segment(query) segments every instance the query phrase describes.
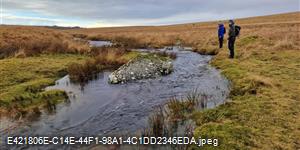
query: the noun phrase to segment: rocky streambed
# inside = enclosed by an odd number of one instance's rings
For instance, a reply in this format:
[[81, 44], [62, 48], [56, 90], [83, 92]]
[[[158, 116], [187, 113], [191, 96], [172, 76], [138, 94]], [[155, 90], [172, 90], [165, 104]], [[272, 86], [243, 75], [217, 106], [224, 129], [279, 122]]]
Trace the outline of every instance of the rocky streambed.
[[137, 80], [150, 78], [154, 78], [159, 76], [166, 75], [171, 73], [173, 69], [172, 61], [170, 58], [157, 55], [158, 54], [144, 53], [140, 55], [129, 62], [110, 74], [109, 77], [109, 82], [113, 84], [122, 83], [133, 80]]

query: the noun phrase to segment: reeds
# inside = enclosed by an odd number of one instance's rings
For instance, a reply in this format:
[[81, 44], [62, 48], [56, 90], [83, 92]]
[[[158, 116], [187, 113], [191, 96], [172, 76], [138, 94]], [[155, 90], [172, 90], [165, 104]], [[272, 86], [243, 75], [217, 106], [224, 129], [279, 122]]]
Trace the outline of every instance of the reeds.
[[115, 42], [115, 46], [117, 47], [128, 48], [147, 48], [147, 45], [141, 42], [139, 42], [141, 41], [135, 38], [123, 36], [116, 36], [118, 37], [113, 37], [115, 38], [111, 39], [114, 44]]
[[176, 59], [177, 58], [177, 54], [174, 52], [159, 51], [158, 51], [157, 52], [153, 52], [153, 53], [163, 57], [168, 57], [172, 59]]
[[[208, 97], [204, 94], [200, 94], [196, 91], [198, 90], [193, 90], [193, 91], [187, 94], [186, 98], [182, 99], [179, 99], [175, 97], [169, 99], [165, 105], [159, 106], [155, 109], [153, 114], [149, 116], [148, 124], [148, 128], [143, 131], [142, 135], [145, 136], [171, 136], [178, 131], [175, 131], [178, 129], [179, 123], [184, 124], [184, 122], [190, 118], [190, 115], [192, 111], [204, 109], [207, 107]], [[192, 126], [188, 125], [185, 128], [185, 135], [191, 135]]]
[[85, 82], [96, 77], [97, 73], [99, 73], [101, 70], [106, 69], [115, 68], [126, 63], [126, 59], [120, 58], [126, 53], [126, 49], [116, 48], [111, 48], [105, 47], [103, 48], [92, 48], [92, 54], [94, 57], [85, 61], [83, 64], [77, 63], [73, 63], [69, 65], [68, 70], [67, 68], [71, 80], [79, 82]]

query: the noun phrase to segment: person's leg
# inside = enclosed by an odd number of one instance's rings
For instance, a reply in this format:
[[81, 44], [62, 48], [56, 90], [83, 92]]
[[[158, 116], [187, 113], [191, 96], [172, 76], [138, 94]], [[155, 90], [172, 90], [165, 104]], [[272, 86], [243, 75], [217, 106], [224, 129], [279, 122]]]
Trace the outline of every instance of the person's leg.
[[231, 42], [230, 44], [230, 38], [228, 38], [228, 44], [227, 45], [229, 50], [230, 50], [230, 46]]
[[229, 36], [228, 42], [228, 46], [229, 52], [230, 52], [229, 57], [231, 57], [231, 47], [232, 49], [231, 42], [232, 44], [231, 39]]
[[223, 37], [221, 37], [220, 39], [219, 37], [220, 43], [220, 48], [224, 47], [223, 46]]
[[232, 38], [232, 45], [231, 43], [232, 49], [232, 53], [231, 51], [232, 55], [231, 53], [232, 58], [234, 58], [234, 54], [235, 54], [234, 50], [235, 44], [235, 38]]
[[218, 37], [219, 43], [219, 48], [221, 48], [221, 39], [222, 38]]

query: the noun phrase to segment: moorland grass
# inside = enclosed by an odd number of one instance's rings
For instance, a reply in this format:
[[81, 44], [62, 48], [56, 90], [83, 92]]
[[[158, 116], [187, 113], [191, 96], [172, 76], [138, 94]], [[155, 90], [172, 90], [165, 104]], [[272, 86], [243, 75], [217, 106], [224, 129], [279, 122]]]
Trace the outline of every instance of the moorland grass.
[[85, 54], [89, 52], [90, 48], [87, 42], [80, 40], [74, 40], [72, 36], [63, 32], [60, 32], [60, 30], [56, 30], [43, 27], [15, 26], [0, 26], [0, 59], [8, 57], [14, 57], [12, 56], [20, 57], [24, 57], [33, 56], [44, 53], [72, 53], [72, 54], [76, 53]]
[[[194, 51], [203, 54], [215, 55], [219, 53], [217, 33], [218, 21], [213, 22], [195, 23], [174, 25], [158, 26], [125, 27], [97, 28], [65, 30], [71, 34], [79, 34], [97, 39], [117, 41], [124, 44], [138, 47], [159, 48], [166, 46], [178, 45], [193, 47]], [[293, 12], [293, 13], [247, 18], [235, 20], [237, 24], [242, 27], [241, 33], [241, 37], [261, 35], [264, 40], [273, 40], [279, 46], [290, 46], [298, 40], [295, 38], [285, 38], [286, 33], [293, 32], [294, 34], [298, 32], [299, 21], [300, 17], [299, 12]], [[227, 29], [228, 29], [228, 25], [227, 21], [223, 21]], [[264, 32], [263, 32], [259, 29], [264, 29]], [[226, 44], [226, 36], [224, 39]]]
[[[215, 108], [202, 111], [196, 111], [192, 113], [193, 118], [196, 122], [195, 136], [203, 138], [218, 138], [220, 142], [218, 147], [204, 147], [204, 149], [300, 149], [300, 112], [300, 81], [299, 77], [300, 71], [300, 35], [299, 31], [300, 23], [299, 21], [300, 17], [299, 12], [285, 14], [241, 19], [235, 21], [242, 27], [240, 38], [237, 39], [236, 48], [236, 55], [235, 59], [228, 59], [228, 51], [225, 44], [223, 49], [218, 49], [216, 30], [218, 22], [198, 23], [171, 26], [149, 27], [135, 27], [91, 29], [77, 29], [64, 31], [71, 34], [79, 34], [83, 37], [100, 37], [104, 39], [114, 39], [118, 37], [123, 37], [129, 41], [138, 41], [139, 44], [151, 47], [158, 47], [174, 45], [178, 42], [185, 46], [192, 46], [195, 51], [202, 53], [217, 54], [212, 61], [212, 65], [220, 69], [225, 76], [232, 82], [232, 87], [230, 95], [226, 103]], [[26, 68], [31, 65], [23, 66], [27, 62], [21, 59], [12, 58], [11, 66], [7, 67], [10, 63], [2, 65], [3, 62], [11, 60], [9, 59], [1, 60], [1, 76], [5, 78], [0, 85], [1, 89], [1, 99], [3, 94], [8, 93], [15, 90], [14, 86], [19, 87], [23, 92], [27, 88], [22, 88], [22, 84], [31, 84], [29, 81], [41, 79], [43, 84], [37, 84], [32, 87], [39, 87], [44, 84], [53, 83], [55, 77], [50, 75], [57, 74], [60, 68], [53, 72], [43, 68], [54, 66], [44, 61], [39, 61], [34, 63], [32, 68]], [[44, 64], [43, 67], [34, 66], [34, 64]], [[36, 91], [36, 88], [29, 88], [29, 91]], [[35, 72], [42, 72], [47, 75], [41, 75]], [[191, 147], [191, 149], [197, 149], [200, 147]], [[57, 68], [62, 66], [59, 62]], [[20, 92], [11, 92], [17, 94]]]
[[[217, 54], [211, 64], [219, 69], [232, 83], [232, 87], [230, 95], [226, 103], [214, 109], [193, 112], [193, 118], [197, 124], [195, 131], [195, 136], [203, 138], [207, 137], [220, 139], [219, 147], [204, 147], [204, 149], [300, 149], [300, 94], [300, 81], [299, 77], [300, 71], [300, 31], [299, 12], [285, 14], [239, 19], [235, 22], [242, 27], [241, 34], [236, 41], [236, 55], [235, 59], [228, 59], [228, 53], [225, 36], [225, 44], [223, 49], [218, 49], [217, 28], [218, 22], [196, 23], [169, 26], [147, 27], [102, 28], [71, 30], [67, 31], [84, 34], [91, 36], [99, 36], [109, 39], [120, 36], [134, 38], [151, 47], [159, 47], [173, 45], [178, 41], [185, 46], [192, 46], [196, 52], [204, 54]], [[197, 149], [200, 147], [191, 147], [191, 149]], [[224, 24], [228, 29], [228, 23]]]
[[70, 77], [76, 81], [81, 81], [83, 82], [87, 80], [92, 76], [104, 69], [114, 68], [127, 62], [138, 55], [138, 52], [129, 52], [119, 53], [117, 49], [113, 50], [108, 50], [110, 51], [102, 52], [96, 56], [81, 55], [75, 54], [46, 54], [32, 57], [18, 58], [13, 57], [0, 60], [0, 76], [4, 79], [0, 81], [0, 109], [4, 114], [9, 112], [12, 110], [17, 110], [25, 112], [42, 104], [52, 103], [56, 103], [57, 99], [62, 99], [66, 97], [66, 92], [58, 90], [48, 91], [44, 91], [44, 88], [50, 85], [54, 84], [55, 80], [69, 73]]
[[42, 55], [33, 57], [19, 58], [8, 58], [0, 60], [0, 74], [1, 78], [0, 83], [0, 107], [3, 115], [13, 109], [17, 109], [25, 111], [29, 108], [36, 106], [46, 99], [56, 99], [52, 97], [60, 97], [60, 100], [66, 96], [64, 92], [59, 90], [49, 91], [44, 91], [44, 87], [54, 84], [55, 80], [62, 76], [67, 74], [67, 66], [71, 63], [77, 62], [78, 63], [82, 62], [88, 57], [83, 55], [63, 54], [55, 54], [53, 55]]
[[[73, 63], [68, 66], [68, 72], [72, 81], [75, 82], [83, 83], [95, 78], [97, 74], [98, 73], [106, 69], [114, 69], [126, 63], [130, 60], [138, 56], [140, 54], [137, 52], [126, 52], [120, 49], [112, 48], [107, 48], [106, 47], [107, 51], [102, 51], [95, 56], [89, 59], [88, 59], [83, 63]], [[101, 50], [103, 50], [102, 47]]]
[[[204, 147], [207, 149], [299, 149], [300, 137], [299, 127], [300, 127], [299, 117], [300, 103], [300, 80], [299, 76], [300, 72], [300, 53], [299, 49], [273, 49], [271, 40], [267, 44], [263, 37], [251, 36], [240, 40], [237, 45], [237, 53], [240, 53], [237, 58], [232, 60], [227, 58], [229, 53], [224, 49], [213, 59], [212, 64], [221, 70], [224, 75], [232, 82], [232, 89], [227, 103], [214, 109], [196, 112], [193, 117], [197, 124], [195, 132], [195, 136], [219, 138], [221, 145], [215, 148], [211, 147]], [[250, 46], [249, 50], [247, 46]]]

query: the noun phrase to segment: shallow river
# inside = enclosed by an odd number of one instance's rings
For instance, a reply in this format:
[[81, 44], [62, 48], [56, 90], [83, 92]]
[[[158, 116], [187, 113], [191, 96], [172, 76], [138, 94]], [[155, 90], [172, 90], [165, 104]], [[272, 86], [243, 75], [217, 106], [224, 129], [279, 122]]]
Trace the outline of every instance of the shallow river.
[[70, 101], [58, 105], [54, 113], [44, 113], [33, 121], [24, 122], [20, 127], [8, 130], [1, 129], [2, 135], [32, 135], [55, 136], [65, 135], [80, 136], [95, 135], [100, 136], [118, 133], [133, 133], [146, 127], [149, 114], [154, 110], [155, 106], [162, 105], [171, 97], [184, 97], [190, 92], [196, 88], [198, 92], [209, 95], [208, 107], [211, 108], [219, 104], [223, 103], [229, 92], [228, 81], [221, 76], [219, 71], [215, 69], [208, 64], [212, 57], [200, 55], [190, 51], [181, 50], [175, 47], [173, 51], [177, 52], [177, 59], [173, 61], [174, 68], [174, 72], [169, 75], [153, 79], [149, 79], [129, 82], [125, 84], [121, 84], [113, 85], [108, 83], [108, 75], [112, 72], [106, 71], [98, 74], [98, 78], [89, 82], [83, 87], [77, 84], [71, 83], [68, 76], [66, 76], [57, 81], [55, 86], [48, 87], [47, 90], [54, 89], [61, 89], [67, 91], [70, 96]]

